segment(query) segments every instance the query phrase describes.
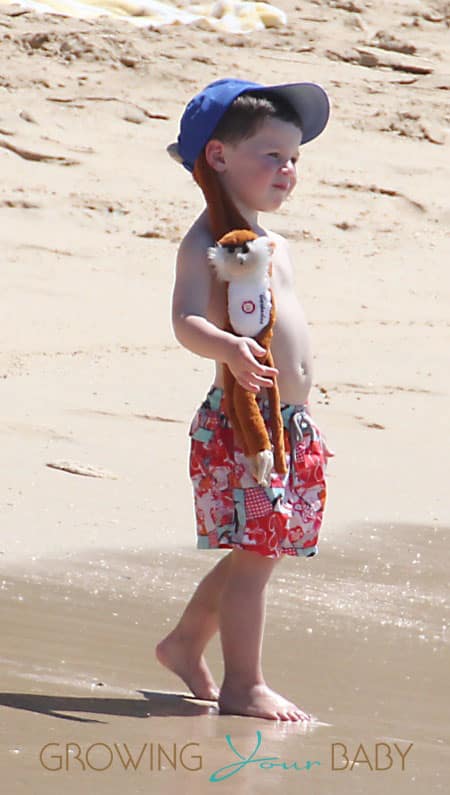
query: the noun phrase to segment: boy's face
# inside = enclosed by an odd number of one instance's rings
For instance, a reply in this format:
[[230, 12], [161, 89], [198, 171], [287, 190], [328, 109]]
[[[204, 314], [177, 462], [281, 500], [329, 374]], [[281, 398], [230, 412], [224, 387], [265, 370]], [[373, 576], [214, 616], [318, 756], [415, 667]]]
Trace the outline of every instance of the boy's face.
[[301, 130], [294, 124], [276, 119], [268, 119], [254, 136], [234, 144], [226, 144], [215, 139], [207, 144], [210, 149], [210, 163], [216, 169], [224, 186], [231, 196], [236, 198], [246, 207], [254, 211], [270, 212], [276, 210], [293, 190], [297, 182], [296, 163], [299, 156], [299, 148], [301, 141]]

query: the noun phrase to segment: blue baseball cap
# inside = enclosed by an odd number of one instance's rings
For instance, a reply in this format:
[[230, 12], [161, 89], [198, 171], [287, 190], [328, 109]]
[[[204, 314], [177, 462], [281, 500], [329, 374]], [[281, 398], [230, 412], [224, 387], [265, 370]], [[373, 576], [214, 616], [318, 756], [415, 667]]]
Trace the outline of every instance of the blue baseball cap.
[[226, 78], [215, 81], [208, 85], [188, 103], [180, 120], [180, 131], [176, 142], [167, 146], [167, 152], [192, 173], [196, 159], [211, 136], [224, 113], [236, 97], [247, 91], [259, 90], [281, 96], [293, 107], [299, 117], [302, 128], [302, 145], [318, 136], [324, 129], [328, 121], [330, 110], [330, 103], [326, 92], [319, 84], [307, 82], [273, 85], [268, 86], [250, 81], [232, 78]]

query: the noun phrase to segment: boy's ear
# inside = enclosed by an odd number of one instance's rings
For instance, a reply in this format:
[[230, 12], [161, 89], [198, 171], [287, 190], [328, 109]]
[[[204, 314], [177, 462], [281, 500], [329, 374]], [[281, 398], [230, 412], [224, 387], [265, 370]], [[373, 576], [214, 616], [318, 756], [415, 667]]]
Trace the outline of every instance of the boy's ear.
[[217, 171], [223, 171], [226, 166], [223, 155], [223, 143], [217, 139], [210, 139], [205, 146], [205, 155], [208, 165]]

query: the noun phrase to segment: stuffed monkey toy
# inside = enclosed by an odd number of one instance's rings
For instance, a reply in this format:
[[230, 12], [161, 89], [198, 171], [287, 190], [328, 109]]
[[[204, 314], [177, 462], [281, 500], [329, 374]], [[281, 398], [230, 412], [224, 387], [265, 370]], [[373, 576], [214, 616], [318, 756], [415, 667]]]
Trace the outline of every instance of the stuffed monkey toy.
[[[257, 357], [265, 366], [274, 367], [270, 346], [276, 315], [274, 299], [270, 284], [270, 278], [272, 271], [271, 258], [275, 244], [264, 236], [256, 236], [223, 188], [215, 171], [209, 166], [203, 151], [194, 163], [193, 176], [202, 189], [206, 199], [212, 233], [217, 242], [216, 246], [208, 248], [208, 257], [214, 266], [218, 279], [226, 285], [226, 315], [224, 319], [224, 329], [234, 334], [253, 337], [266, 351], [265, 357]], [[276, 471], [282, 474], [287, 472], [284, 442], [284, 428], [281, 414], [279, 393], [276, 377], [272, 378], [274, 385], [268, 391], [270, 414], [270, 426], [274, 451], [254, 393], [243, 389], [234, 377], [227, 365], [223, 363], [224, 396], [225, 406], [237, 439], [249, 460], [252, 472], [257, 482], [270, 487], [270, 473], [274, 465]]]
[[[272, 291], [270, 287], [271, 261], [274, 243], [263, 236], [258, 237], [252, 230], [232, 230], [218, 240], [217, 246], [208, 248], [208, 257], [213, 264], [219, 280], [227, 283], [227, 304], [228, 330], [236, 334], [255, 338], [262, 347], [266, 348], [266, 355], [261, 361], [265, 366], [274, 367], [270, 346], [276, 314]], [[250, 460], [251, 468], [256, 480], [263, 485], [270, 486], [270, 475], [275, 462], [275, 469], [279, 472], [287, 472], [284, 455], [284, 433], [281, 415], [279, 393], [274, 376], [274, 387], [268, 390], [272, 438], [274, 442], [275, 458], [272, 452], [272, 445], [254, 393], [246, 390], [237, 382], [228, 367], [223, 364], [226, 409], [245, 454]]]

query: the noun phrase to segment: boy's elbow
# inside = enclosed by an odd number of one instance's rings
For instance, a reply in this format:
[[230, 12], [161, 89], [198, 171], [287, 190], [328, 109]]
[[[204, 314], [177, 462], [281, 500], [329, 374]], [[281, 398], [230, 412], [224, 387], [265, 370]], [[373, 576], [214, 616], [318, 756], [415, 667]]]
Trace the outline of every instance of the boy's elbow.
[[194, 313], [181, 309], [177, 310], [173, 310], [172, 315], [172, 326], [175, 337], [180, 344], [184, 344], [186, 338], [187, 324], [186, 322], [188, 317]]
[[184, 308], [184, 310], [174, 311], [172, 317], [172, 326], [175, 337], [180, 344], [190, 350], [196, 351], [196, 346], [199, 338], [198, 336], [203, 327], [196, 322], [196, 318], [207, 320], [206, 314], [196, 309], [188, 309]]
[[172, 318], [171, 318], [173, 333], [178, 342], [181, 342], [180, 335], [182, 332], [182, 328], [183, 314], [178, 311], [172, 310]]

